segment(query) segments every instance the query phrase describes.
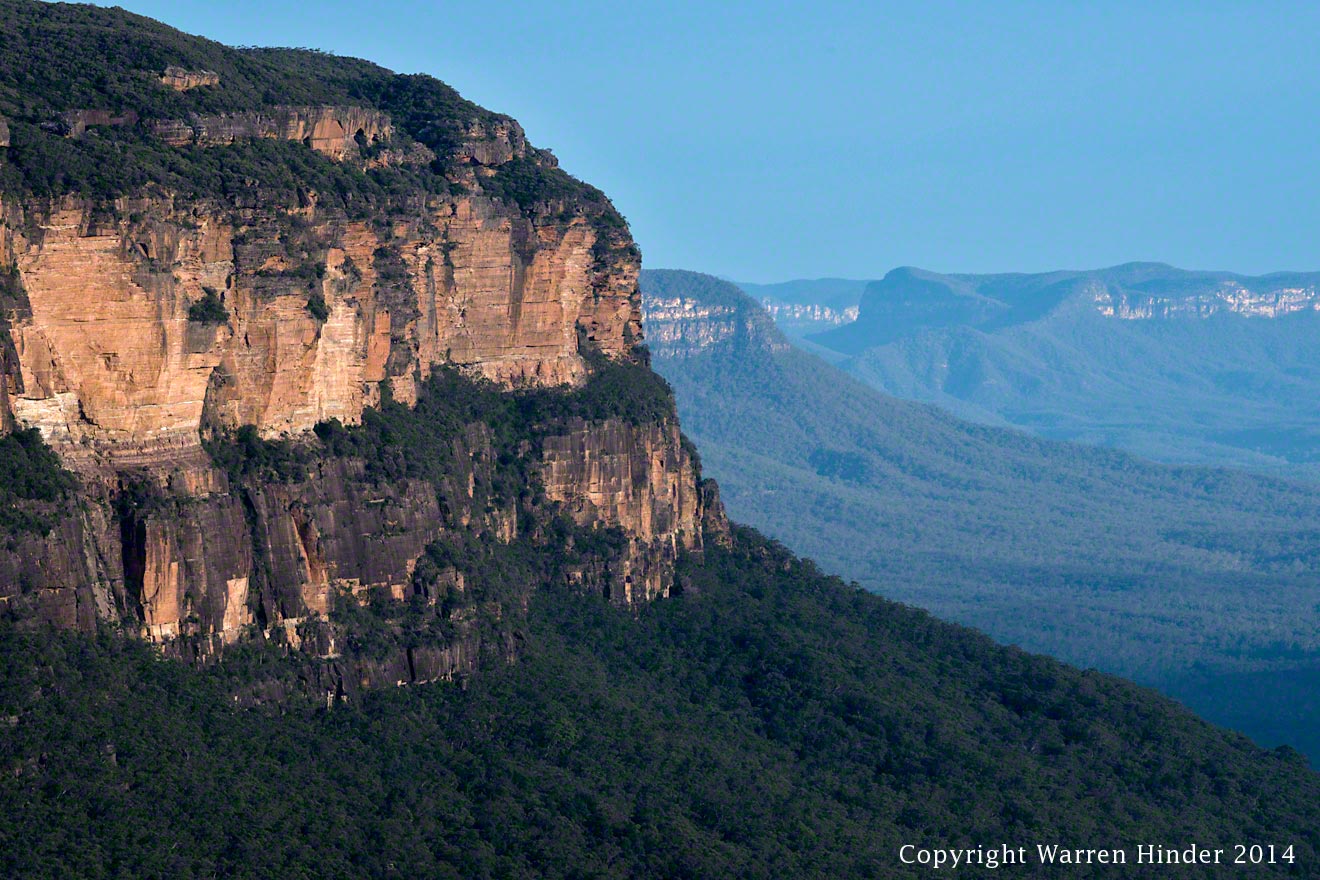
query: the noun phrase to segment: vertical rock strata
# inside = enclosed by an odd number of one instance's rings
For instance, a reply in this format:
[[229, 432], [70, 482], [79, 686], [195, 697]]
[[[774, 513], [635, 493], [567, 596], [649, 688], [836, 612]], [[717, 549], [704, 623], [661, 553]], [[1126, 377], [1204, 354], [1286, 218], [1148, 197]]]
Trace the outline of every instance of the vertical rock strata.
[[[577, 328], [589, 328], [596, 344], [610, 354], [621, 355], [640, 337], [633, 266], [624, 267], [600, 284], [592, 277], [596, 232], [583, 220], [539, 226], [524, 218], [504, 216], [489, 200], [466, 198], [394, 224], [384, 233], [365, 224], [316, 214], [256, 216], [238, 229], [221, 214], [196, 205], [125, 204], [120, 215], [152, 219], [98, 228], [93, 214], [71, 203], [0, 227], [0, 246], [20, 275], [28, 313], [9, 316], [22, 390], [9, 403], [19, 423], [37, 427], [67, 457], [97, 456], [115, 462], [183, 453], [199, 444], [203, 420], [218, 428], [253, 424], [267, 437], [301, 433], [327, 418], [355, 424], [388, 378], [396, 399], [410, 403], [435, 364], [460, 364], [502, 384], [573, 385], [585, 376]], [[219, 296], [227, 314], [223, 322], [189, 320], [190, 308], [209, 295]], [[318, 318], [307, 306], [313, 297], [322, 298], [329, 314]]]
[[677, 423], [634, 425], [618, 420], [603, 422], [576, 422], [567, 433], [544, 440], [542, 479], [548, 496], [565, 504], [578, 524], [608, 523], [623, 528], [630, 545], [620, 571], [610, 573], [607, 586], [611, 600], [628, 605], [668, 595], [670, 575], [680, 550], [701, 550], [703, 505], [692, 456], [682, 445]]
[[[0, 269], [7, 281], [0, 300], [0, 431], [35, 427], [83, 483], [79, 503], [47, 536], [25, 535], [0, 550], [0, 608], [86, 629], [100, 619], [122, 620], [159, 642], [187, 635], [209, 653], [253, 626], [298, 645], [340, 594], [410, 596], [414, 569], [430, 543], [452, 528], [476, 528], [498, 540], [512, 540], [519, 517], [478, 497], [480, 463], [494, 457], [479, 424], [454, 440], [455, 485], [441, 492], [423, 480], [386, 484], [365, 475], [360, 460], [328, 459], [302, 480], [233, 484], [202, 448], [207, 435], [252, 425], [263, 438], [297, 438], [324, 420], [356, 424], [388, 387], [393, 399], [411, 405], [434, 368], [451, 364], [506, 386], [579, 386], [589, 373], [583, 345], [615, 358], [629, 355], [641, 336], [636, 253], [581, 214], [559, 209], [527, 210], [481, 194], [480, 176], [529, 150], [514, 124], [493, 130], [473, 126], [458, 146], [471, 183], [460, 196], [418, 198], [411, 210], [363, 221], [318, 208], [312, 193], [301, 208], [225, 205], [158, 194], [97, 205], [71, 198], [49, 202], [7, 199], [0, 217]], [[628, 546], [604, 580], [612, 599], [626, 605], [666, 594], [678, 552], [700, 548], [703, 510], [694, 463], [680, 441], [676, 422], [639, 425], [583, 421], [544, 441], [539, 472], [550, 500], [561, 503], [580, 526], [621, 528]], [[282, 134], [339, 159], [358, 155], [347, 147], [388, 130], [389, 120], [365, 112], [313, 118], [292, 113], [275, 120]], [[262, 134], [259, 119], [192, 119], [185, 134], [195, 145]], [[446, 654], [419, 652], [407, 665], [432, 677], [449, 674], [475, 655], [460, 643]], [[461, 590], [462, 572], [445, 575]]]

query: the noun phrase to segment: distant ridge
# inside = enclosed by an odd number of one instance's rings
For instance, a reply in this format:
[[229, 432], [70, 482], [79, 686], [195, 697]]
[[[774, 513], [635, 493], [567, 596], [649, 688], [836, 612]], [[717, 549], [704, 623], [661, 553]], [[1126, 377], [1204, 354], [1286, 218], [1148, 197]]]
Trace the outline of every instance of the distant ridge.
[[942, 274], [910, 267], [897, 268], [865, 288], [856, 322], [807, 334], [807, 340], [846, 361], [847, 370], [885, 393], [937, 404], [963, 418], [1026, 429], [1046, 437], [1119, 447], [1160, 461], [1242, 467], [1296, 479], [1320, 479], [1320, 272], [1280, 272], [1259, 276], [1179, 269], [1161, 263], [1139, 262], [1098, 270], [1019, 274]]
[[943, 274], [914, 267], [895, 268], [881, 280], [868, 283], [860, 299], [859, 319], [848, 327], [818, 335], [814, 341], [852, 355], [921, 330], [965, 326], [996, 330], [1033, 321], [1071, 304], [1094, 304], [1096, 312], [1109, 317], [1140, 318], [1207, 317], [1218, 314], [1269, 316], [1320, 309], [1320, 273], [1281, 272], [1255, 277], [1226, 272], [1190, 271], [1155, 262], [1132, 262], [1104, 269], [1084, 271], [1065, 270], [1032, 274]]

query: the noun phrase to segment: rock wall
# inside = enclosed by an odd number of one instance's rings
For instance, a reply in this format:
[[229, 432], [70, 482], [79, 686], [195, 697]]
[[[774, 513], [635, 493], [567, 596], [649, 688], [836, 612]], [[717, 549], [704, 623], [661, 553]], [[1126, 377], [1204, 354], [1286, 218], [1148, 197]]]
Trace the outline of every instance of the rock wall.
[[[7, 272], [4, 417], [16, 427], [35, 427], [84, 482], [84, 506], [41, 546], [0, 556], [5, 602], [32, 605], [43, 618], [84, 628], [97, 618], [123, 619], [154, 640], [191, 639], [217, 649], [252, 627], [295, 641], [302, 622], [329, 614], [336, 593], [410, 595], [415, 562], [443, 530], [481, 523], [496, 539], [511, 540], [518, 519], [509, 511], [470, 510], [472, 486], [454, 488], [443, 512], [429, 483], [379, 485], [362, 474], [363, 462], [336, 461], [301, 483], [231, 482], [202, 449], [207, 433], [253, 424], [265, 438], [297, 437], [324, 420], [357, 423], [388, 381], [394, 398], [410, 405], [435, 366], [454, 363], [504, 385], [575, 385], [587, 375], [583, 343], [621, 357], [640, 339], [635, 259], [603, 269], [596, 260], [597, 230], [582, 218], [544, 220], [512, 213], [498, 202], [471, 194], [382, 225], [317, 211], [225, 213], [203, 202], [124, 200], [109, 214], [69, 200], [50, 206], [11, 206], [0, 223], [0, 268]], [[628, 549], [602, 576], [613, 600], [625, 605], [667, 594], [678, 552], [700, 548], [702, 513], [695, 468], [674, 423], [635, 426], [614, 421], [580, 424], [545, 441], [541, 473], [549, 496], [568, 507], [579, 524], [622, 528]], [[476, 461], [490, 443], [467, 436], [455, 459]], [[196, 319], [195, 306], [211, 298], [224, 305], [220, 318]], [[53, 556], [36, 569], [20, 556]]]
[[61, 112], [56, 119], [42, 124], [43, 129], [71, 138], [81, 137], [89, 127], [130, 127], [136, 125], [139, 120], [138, 114], [131, 110], [119, 115], [114, 115], [109, 111], [97, 109], [79, 109]]
[[160, 78], [160, 83], [177, 91], [185, 91], [204, 86], [213, 86], [220, 84], [220, 78], [218, 74], [212, 71], [204, 70], [189, 70], [175, 65], [171, 65], [166, 67]]
[[209, 146], [228, 144], [244, 139], [261, 138], [300, 141], [315, 150], [338, 160], [358, 156], [361, 146], [388, 140], [393, 132], [389, 116], [373, 109], [353, 106], [327, 106], [319, 107], [279, 106], [268, 110], [208, 115], [193, 115], [185, 120], [161, 120], [152, 123], [152, 133], [174, 146], [196, 145]]
[[765, 297], [760, 300], [760, 304], [774, 320], [834, 325], [840, 325], [856, 320], [859, 313], [859, 306], [836, 308], [820, 304], [781, 302], [769, 297]]
[[673, 565], [681, 551], [701, 551], [704, 507], [694, 460], [682, 442], [676, 422], [636, 425], [619, 420], [588, 422], [579, 420], [565, 433], [544, 439], [541, 478], [549, 497], [564, 504], [579, 525], [605, 525], [623, 528], [630, 545], [617, 571], [607, 573], [607, 596], [618, 604], [631, 605], [669, 594]]
[[236, 480], [202, 461], [170, 471], [122, 471], [111, 484], [85, 476], [81, 501], [45, 538], [31, 534], [0, 548], [0, 609], [70, 627], [89, 628], [99, 619], [118, 620], [159, 642], [188, 635], [204, 654], [236, 640], [251, 626], [298, 645], [298, 627], [309, 618], [327, 619], [339, 594], [364, 599], [378, 593], [400, 601], [412, 594], [412, 574], [426, 547], [446, 530], [474, 527], [506, 541], [516, 534], [516, 517], [511, 509], [494, 507], [474, 487], [489, 483], [492, 455], [488, 428], [477, 423], [451, 440], [452, 478], [441, 489], [421, 479], [387, 481], [371, 476], [360, 459], [328, 458], [316, 461], [296, 480], [255, 473]]
[[1200, 290], [1181, 291], [1176, 294], [1128, 290], [1095, 282], [1084, 291], [1093, 300], [1097, 312], [1103, 316], [1126, 320], [1167, 320], [1181, 318], [1207, 319], [1213, 316], [1230, 314], [1254, 318], [1277, 318], [1295, 313], [1320, 311], [1320, 288], [1313, 284], [1282, 283], [1246, 285], [1228, 280], [1215, 283], [1203, 283]]
[[[592, 255], [598, 234], [586, 220], [538, 224], [481, 197], [465, 197], [400, 220], [385, 228], [318, 213], [251, 215], [239, 222], [205, 204], [125, 202], [117, 212], [123, 219], [101, 224], [91, 209], [67, 201], [45, 213], [13, 209], [0, 225], [0, 271], [16, 268], [26, 305], [8, 316], [16, 363], [9, 403], [18, 424], [36, 426], [66, 460], [122, 466], [184, 456], [199, 446], [202, 428], [253, 424], [267, 437], [304, 432], [321, 420], [359, 421], [364, 407], [378, 402], [381, 383], [389, 379], [395, 398], [410, 403], [435, 364], [462, 364], [501, 384], [578, 384], [587, 371], [579, 346], [579, 328], [606, 353], [621, 355], [640, 337], [635, 262], [601, 277]], [[226, 311], [222, 324], [190, 320], [190, 308], [209, 295], [219, 296]], [[319, 297], [325, 316], [317, 317], [308, 304]]]
[[748, 345], [772, 351], [788, 350], [789, 344], [775, 328], [769, 316], [751, 301], [722, 304], [710, 304], [690, 297], [647, 294], [645, 301], [645, 320], [649, 346], [657, 357], [683, 357], [704, 353], [714, 349]]
[[[437, 600], [467, 590], [464, 570], [432, 564], [413, 577], [430, 544], [460, 531], [507, 543], [518, 536], [520, 517], [540, 515], [494, 493], [496, 455], [488, 426], [472, 424], [451, 439], [444, 480], [383, 479], [363, 460], [317, 453], [305, 474], [226, 471], [211, 461], [205, 440], [251, 425], [262, 439], [299, 438], [320, 422], [357, 423], [385, 394], [412, 406], [432, 371], [446, 364], [505, 386], [578, 386], [588, 377], [588, 351], [627, 358], [641, 339], [639, 259], [625, 230], [565, 201], [524, 204], [486, 194], [485, 182], [515, 158], [545, 169], [554, 157], [530, 147], [516, 121], [488, 114], [444, 133], [449, 196], [417, 192], [368, 220], [323, 207], [310, 189], [286, 206], [251, 197], [224, 203], [154, 192], [109, 203], [5, 198], [0, 208], [0, 431], [35, 427], [80, 480], [81, 492], [47, 535], [25, 534], [0, 547], [0, 611], [78, 628], [116, 620], [180, 653], [204, 658], [251, 632], [333, 659], [340, 653], [326, 619], [342, 597]], [[678, 553], [701, 548], [704, 507], [694, 462], [673, 420], [643, 426], [614, 420], [576, 423], [516, 452], [580, 526], [617, 529], [626, 546], [579, 579], [625, 605], [668, 594]], [[168, 144], [206, 146], [259, 137], [292, 140], [357, 167], [433, 162], [435, 155], [417, 141], [394, 139], [388, 115], [355, 107], [287, 107], [148, 123]], [[311, 686], [342, 695], [358, 684], [443, 678], [468, 668], [496, 628], [452, 619], [455, 642], [362, 665], [347, 660]], [[102, 111], [71, 111], [60, 117], [58, 132], [76, 138], [90, 125], [137, 125]], [[207, 85], [185, 70], [164, 84], [177, 88]]]
[[[88, 511], [80, 510], [61, 517], [47, 535], [23, 534], [0, 544], [0, 613], [20, 619], [36, 619], [66, 628], [92, 629], [99, 620], [116, 620], [127, 610], [117, 604], [116, 599], [122, 596], [122, 576], [116, 576], [117, 543], [100, 540], [109, 531], [111, 523], [105, 511], [98, 508]], [[103, 555], [107, 549], [114, 554], [110, 559]]]

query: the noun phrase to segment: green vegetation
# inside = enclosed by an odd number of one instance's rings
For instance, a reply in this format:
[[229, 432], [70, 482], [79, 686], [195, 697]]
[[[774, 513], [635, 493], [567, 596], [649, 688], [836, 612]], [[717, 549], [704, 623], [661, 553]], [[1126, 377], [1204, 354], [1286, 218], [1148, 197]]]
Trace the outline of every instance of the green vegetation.
[[522, 624], [519, 661], [492, 664], [463, 684], [380, 690], [331, 710], [287, 704], [281, 711], [234, 708], [237, 663], [201, 670], [158, 660], [147, 646], [107, 634], [93, 638], [0, 629], [0, 874], [27, 878], [91, 876], [544, 877], [907, 876], [896, 860], [900, 843], [1056, 840], [1078, 846], [1178, 840], [1292, 843], [1297, 865], [1253, 868], [1253, 876], [1305, 876], [1320, 856], [1320, 780], [1294, 752], [1260, 752], [1242, 737], [1212, 728], [1166, 700], [1119, 680], [996, 646], [984, 637], [851, 589], [744, 530], [736, 551], [713, 550], [682, 568], [688, 592], [631, 615], [552, 586], [539, 589]]
[[202, 324], [223, 324], [228, 321], [229, 316], [222, 300], [216, 291], [208, 289], [204, 291], [203, 297], [189, 306], [188, 317], [189, 321]]
[[[385, 77], [375, 76], [354, 84], [358, 104], [363, 99], [389, 113], [397, 125], [435, 152], [442, 160], [462, 144], [462, 134], [474, 123], [480, 123], [488, 130], [513, 121], [508, 117], [494, 113], [463, 99], [457, 91], [432, 77], [423, 75], [391, 75]], [[263, 58], [281, 58], [286, 49], [257, 50]]]
[[0, 483], [0, 535], [8, 539], [25, 533], [48, 534], [76, 485], [73, 475], [65, 470], [54, 452], [47, 447], [36, 429], [27, 429], [0, 436]]
[[497, 173], [483, 183], [483, 190], [492, 196], [516, 203], [526, 212], [540, 205], [551, 203], [573, 203], [579, 200], [607, 204], [604, 195], [599, 190], [573, 178], [558, 168], [544, 168], [531, 158], [516, 158], [498, 167]]
[[44, 132], [34, 124], [12, 122], [9, 161], [0, 167], [0, 183], [7, 192], [23, 192], [44, 198], [76, 192], [101, 201], [159, 186], [189, 198], [213, 198], [240, 203], [256, 200], [273, 206], [296, 207], [309, 190], [319, 194], [325, 207], [337, 207], [356, 219], [405, 203], [410, 195], [449, 192], [448, 181], [426, 169], [403, 167], [365, 170], [334, 160], [296, 142], [254, 138], [228, 145], [173, 147], [138, 129], [91, 129], [81, 138], [68, 139]]
[[264, 440], [254, 425], [244, 425], [231, 432], [218, 432], [203, 443], [215, 464], [223, 470], [235, 481], [251, 476], [264, 481], [291, 482], [306, 479], [307, 466], [313, 459], [304, 444], [284, 439]]
[[[318, 204], [361, 219], [394, 210], [415, 210], [419, 195], [448, 195], [455, 187], [447, 178], [469, 128], [478, 123], [488, 131], [514, 122], [465, 100], [453, 88], [429, 76], [396, 74], [369, 62], [303, 49], [237, 49], [181, 33], [160, 23], [116, 9], [14, 0], [0, 0], [0, 113], [9, 119], [12, 141], [0, 170], [0, 191], [52, 198], [74, 192], [102, 202], [160, 187], [187, 197], [215, 199], [234, 205], [304, 206], [309, 192], [316, 194]], [[384, 111], [395, 124], [390, 146], [404, 151], [420, 142], [438, 155], [430, 166], [397, 165], [367, 169], [356, 163], [339, 163], [298, 143], [263, 138], [210, 147], [171, 147], [150, 132], [152, 121], [188, 119], [189, 115], [257, 111], [283, 105], [356, 105]], [[481, 184], [492, 197], [506, 199], [530, 215], [546, 207], [571, 215], [580, 211], [605, 233], [624, 230], [623, 221], [603, 194], [537, 157], [514, 158]], [[217, 72], [221, 83], [177, 93], [157, 80], [168, 65]], [[74, 110], [104, 110], [123, 123], [91, 126], [77, 138], [58, 134], [59, 114]], [[385, 145], [366, 144], [368, 155]]]
[[[45, 121], [48, 116], [69, 109], [105, 109], [117, 115], [132, 111], [145, 118], [184, 118], [189, 112], [210, 113], [235, 111], [275, 104], [354, 103], [361, 83], [390, 78], [389, 72], [368, 62], [306, 50], [239, 50], [186, 34], [154, 20], [117, 9], [71, 4], [52, 4], [5, 0], [0, 3], [0, 81], [13, 86], [0, 97], [0, 111], [11, 118]], [[168, 65], [218, 72], [221, 84], [180, 93], [161, 85], [157, 79]]]
[[[186, 119], [190, 113], [236, 112], [278, 105], [361, 104], [368, 93], [380, 92], [395, 75], [367, 62], [304, 50], [237, 50], [179, 32], [160, 23], [116, 9], [6, 0], [0, 3], [0, 112], [10, 119], [11, 143], [0, 177], [4, 191], [53, 197], [74, 191], [102, 201], [155, 184], [192, 197], [234, 198], [257, 189], [266, 200], [297, 204], [298, 186], [311, 187], [331, 201], [359, 210], [363, 198], [377, 199], [426, 183], [424, 175], [368, 172], [345, 168], [299, 144], [259, 141], [214, 148], [172, 148], [145, 131], [149, 120]], [[68, 139], [41, 128], [66, 110], [104, 110], [116, 116], [134, 113], [141, 123], [121, 126], [91, 126], [80, 138]], [[179, 93], [158, 83], [157, 78], [167, 65], [216, 71], [221, 85]], [[454, 110], [485, 113], [473, 105], [459, 101]], [[453, 91], [431, 79], [437, 89]]]
[[309, 314], [317, 321], [323, 323], [329, 318], [330, 310], [324, 296], [319, 290], [315, 290], [309, 296], [306, 307]]
[[[776, 337], [765, 313], [744, 297], [738, 325], [747, 331], [722, 346], [656, 360], [656, 367], [674, 386], [683, 426], [701, 448], [705, 472], [719, 481], [730, 516], [758, 527], [868, 588], [984, 630], [999, 639], [1159, 686], [1218, 722], [1232, 723], [1270, 743], [1289, 742], [1320, 760], [1320, 707], [1298, 682], [1313, 679], [1320, 666], [1320, 610], [1313, 594], [1320, 563], [1314, 548], [1320, 529], [1320, 493], [1311, 488], [1228, 471], [1153, 465], [1116, 451], [1042, 441], [1024, 434], [957, 421], [933, 408], [887, 397], [799, 350], [769, 351], [759, 340]], [[642, 274], [646, 296], [698, 295], [717, 280], [691, 273], [647, 271]]]
[[0, 369], [14, 357], [13, 342], [9, 327], [9, 316], [13, 314], [22, 315], [30, 314], [30, 305], [22, 285], [20, 272], [17, 265], [12, 264], [6, 267], [0, 267]]
[[531, 388], [508, 391], [484, 379], [467, 375], [457, 367], [437, 367], [425, 384], [414, 408], [395, 402], [386, 387], [380, 407], [366, 409], [360, 426], [346, 427], [336, 420], [316, 425], [314, 443], [262, 439], [252, 425], [216, 437], [206, 445], [216, 463], [236, 479], [251, 476], [289, 482], [305, 478], [307, 466], [325, 455], [362, 459], [372, 480], [390, 482], [419, 477], [440, 485], [452, 476], [453, 442], [470, 426], [479, 424], [490, 437], [501, 465], [512, 469], [500, 477], [509, 486], [496, 497], [506, 497], [531, 479], [525, 468], [529, 453], [518, 451], [525, 444], [534, 453], [543, 437], [568, 428], [576, 421], [622, 420], [634, 424], [658, 423], [674, 418], [674, 402], [668, 384], [641, 361], [592, 358], [592, 373], [583, 387], [574, 390]]

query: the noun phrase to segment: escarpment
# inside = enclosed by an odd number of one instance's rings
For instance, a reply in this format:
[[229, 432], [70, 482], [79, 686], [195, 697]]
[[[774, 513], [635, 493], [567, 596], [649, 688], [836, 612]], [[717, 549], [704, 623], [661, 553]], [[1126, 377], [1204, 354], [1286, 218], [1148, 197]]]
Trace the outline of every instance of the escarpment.
[[[120, 623], [180, 655], [203, 657], [253, 637], [325, 658], [358, 658], [313, 676], [332, 692], [386, 679], [427, 680], [463, 672], [488, 648], [507, 655], [513, 629], [496, 627], [541, 579], [601, 593], [625, 606], [668, 594], [679, 555], [702, 550], [705, 524], [723, 521], [679, 432], [669, 391], [649, 370], [642, 350], [637, 250], [608, 200], [560, 171], [552, 155], [529, 146], [518, 123], [469, 105], [436, 81], [369, 70], [357, 91], [377, 96], [358, 105], [336, 100], [245, 108], [224, 96], [245, 81], [217, 62], [223, 73], [172, 65], [159, 80], [161, 107], [31, 110], [19, 123], [21, 142], [0, 215], [0, 431], [26, 439], [34, 429], [77, 479], [78, 489], [19, 503], [23, 516], [0, 549], [0, 612], [87, 630], [104, 620]], [[348, 619], [370, 604], [396, 639], [367, 662]], [[140, 145], [126, 165], [90, 171], [77, 163], [117, 138]], [[490, 547], [522, 547], [533, 573], [519, 581], [489, 563]], [[34, 144], [69, 157], [63, 184], [53, 185]]]
[[[634, 263], [595, 278], [592, 253], [599, 235], [582, 219], [542, 224], [470, 196], [395, 220], [383, 229], [310, 208], [305, 214], [253, 211], [238, 219], [208, 205], [124, 201], [117, 220], [101, 226], [92, 209], [67, 203], [34, 218], [19, 208], [0, 230], [0, 241], [25, 301], [10, 316], [17, 365], [11, 408], [20, 425], [36, 426], [66, 457], [116, 461], [183, 453], [200, 442], [200, 428], [255, 425], [264, 437], [303, 432], [322, 420], [356, 423], [387, 380], [397, 400], [410, 401], [435, 364], [457, 364], [503, 384], [576, 385], [586, 376], [579, 328], [590, 328], [593, 344], [615, 356], [625, 355], [639, 336]], [[215, 317], [198, 314], [198, 303], [216, 300]]]
[[735, 351], [749, 349], [772, 352], [789, 350], [790, 345], [765, 311], [744, 297], [731, 297], [716, 279], [696, 273], [680, 270], [648, 270], [642, 284], [644, 296], [643, 304], [651, 349], [658, 358], [690, 357], [717, 351]]
[[603, 521], [617, 524], [626, 532], [630, 546], [614, 582], [605, 585], [610, 597], [626, 605], [668, 594], [673, 567], [681, 551], [701, 549], [703, 502], [692, 454], [681, 441], [676, 421], [638, 426], [615, 420], [593, 423], [576, 420], [565, 434], [545, 438], [541, 478], [550, 497], [565, 504], [580, 526]]

